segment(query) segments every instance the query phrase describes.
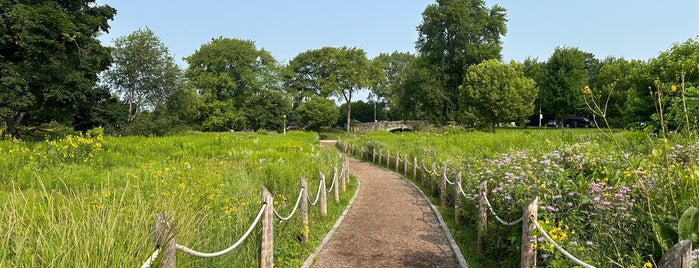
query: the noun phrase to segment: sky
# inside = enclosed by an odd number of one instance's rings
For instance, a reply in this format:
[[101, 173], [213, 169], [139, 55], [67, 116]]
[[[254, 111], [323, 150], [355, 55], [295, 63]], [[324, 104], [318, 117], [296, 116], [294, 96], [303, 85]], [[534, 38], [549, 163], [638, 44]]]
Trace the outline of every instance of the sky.
[[[224, 37], [252, 40], [260, 48], [267, 50], [280, 62], [287, 62], [302, 52], [327, 46], [343, 46], [363, 48], [371, 59], [381, 53], [397, 51], [415, 53], [414, 43], [417, 39], [416, 26], [422, 22], [422, 11], [436, 0], [299, 0], [293, 1], [269, 0], [265, 1], [245, 0], [187, 0], [98, 0], [97, 4], [107, 4], [117, 9], [117, 14], [111, 25], [110, 32], [100, 37], [104, 45], [112, 45], [114, 39], [146, 27], [150, 28], [170, 50], [180, 66], [187, 67], [182, 58], [190, 55], [213, 38]], [[699, 0], [645, 0], [625, 1], [603, 0], [570, 1], [554, 0], [486, 0], [486, 6], [498, 5], [507, 9], [507, 33], [503, 38], [503, 60], [521, 61], [528, 57], [536, 58], [540, 61], [546, 61], [556, 46], [575, 47], [594, 54], [599, 60], [609, 56], [646, 60], [657, 56], [659, 52], [668, 50], [673, 43], [682, 42], [699, 36]]]

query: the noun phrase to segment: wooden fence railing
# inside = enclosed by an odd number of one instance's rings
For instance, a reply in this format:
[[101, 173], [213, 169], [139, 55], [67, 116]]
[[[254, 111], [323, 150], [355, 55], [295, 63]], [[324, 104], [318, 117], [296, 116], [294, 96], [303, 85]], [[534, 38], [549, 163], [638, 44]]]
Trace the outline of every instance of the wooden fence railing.
[[[439, 170], [436, 163], [432, 163], [431, 168], [426, 167], [424, 161], [419, 164], [417, 157], [413, 157], [411, 162], [408, 155], [397, 152], [393, 154], [387, 150], [384, 154], [383, 150], [368, 150], [363, 147], [354, 146], [342, 141], [338, 141], [337, 146], [347, 154], [357, 156], [364, 160], [372, 162], [390, 169], [394, 169], [396, 173], [401, 173], [406, 177], [410, 176], [415, 180], [431, 188], [432, 192], [437, 192], [437, 184], [440, 206], [447, 207], [448, 190], [446, 185], [453, 185], [455, 196], [453, 203], [455, 222], [459, 225], [460, 219], [459, 198], [463, 198], [465, 194], [461, 182], [461, 172], [457, 174], [453, 181], [449, 180], [447, 173], [447, 164], [443, 164]], [[595, 266], [585, 263], [568, 252], [554, 241], [538, 223], [538, 198], [534, 198], [523, 207], [522, 217], [512, 221], [505, 221], [496, 214], [487, 197], [487, 184], [485, 180], [479, 185], [478, 194], [478, 227], [477, 245], [478, 251], [482, 252], [484, 246], [483, 237], [488, 225], [488, 211], [498, 223], [508, 226], [522, 224], [521, 255], [520, 267], [536, 267], [537, 252], [535, 231], [538, 231], [550, 243], [569, 260], [579, 266], [587, 268], [594, 268]], [[678, 243], [665, 253], [658, 264], [658, 267], [667, 267], [680, 268], [691, 267], [691, 240], [685, 240]], [[412, 175], [408, 172], [412, 165]], [[391, 162], [392, 158], [396, 161]], [[403, 165], [401, 170], [401, 161]]]
[[299, 208], [301, 212], [302, 232], [302, 242], [306, 242], [309, 236], [308, 205], [319, 205], [320, 212], [323, 217], [327, 216], [327, 193], [333, 192], [335, 204], [340, 202], [339, 191], [345, 191], [349, 174], [348, 161], [344, 161], [338, 174], [338, 169], [334, 168], [330, 189], [326, 188], [326, 179], [324, 174], [319, 172], [319, 187], [314, 201], [309, 200], [307, 182], [302, 176], [300, 180], [300, 189], [296, 204], [288, 216], [282, 217], [274, 207], [274, 199], [271, 193], [263, 186], [261, 190], [261, 204], [259, 212], [251, 225], [238, 241], [227, 248], [217, 252], [207, 253], [196, 251], [176, 243], [176, 236], [175, 227], [164, 214], [160, 213], [155, 215], [155, 250], [141, 267], [146, 268], [160, 260], [161, 267], [167, 268], [176, 267], [176, 254], [177, 250], [190, 255], [205, 258], [217, 257], [230, 252], [243, 243], [261, 220], [262, 231], [260, 259], [260, 267], [267, 268], [273, 267], [274, 263], [273, 251], [274, 247], [273, 234], [274, 230], [273, 225], [275, 217], [283, 221], [290, 220]]

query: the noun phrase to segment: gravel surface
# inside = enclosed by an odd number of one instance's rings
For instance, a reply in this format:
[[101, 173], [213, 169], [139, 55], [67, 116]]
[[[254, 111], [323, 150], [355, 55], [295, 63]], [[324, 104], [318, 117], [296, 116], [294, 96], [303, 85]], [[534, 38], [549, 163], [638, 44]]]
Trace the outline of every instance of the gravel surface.
[[408, 182], [394, 173], [350, 157], [350, 172], [358, 178], [362, 185], [356, 199], [339, 228], [331, 239], [320, 251], [312, 267], [459, 267], [445, 235], [427, 200]]

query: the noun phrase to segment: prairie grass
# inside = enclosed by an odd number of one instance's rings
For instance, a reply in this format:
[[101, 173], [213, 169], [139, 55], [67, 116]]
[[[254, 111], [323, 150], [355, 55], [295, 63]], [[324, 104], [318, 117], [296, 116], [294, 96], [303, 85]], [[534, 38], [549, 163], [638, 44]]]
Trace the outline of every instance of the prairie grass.
[[[275, 197], [275, 207], [283, 214], [290, 212], [297, 198], [300, 175], [307, 178], [310, 192], [318, 188], [317, 173], [321, 172], [332, 178], [333, 167], [341, 163], [336, 150], [318, 147], [316, 134], [296, 132], [285, 135], [268, 135], [237, 133], [197, 133], [159, 138], [133, 137], [84, 137], [32, 143], [17, 141], [0, 141], [0, 205], [0, 267], [138, 267], [153, 251], [154, 214], [164, 212], [176, 227], [178, 243], [199, 251], [210, 252], [226, 248], [238, 239], [250, 225], [260, 208], [260, 188], [265, 185]], [[286, 222], [275, 221], [275, 263], [284, 266], [299, 266], [316, 246], [344, 208], [357, 183], [351, 182], [339, 205], [329, 200], [329, 217], [320, 217], [317, 207], [310, 207], [311, 241], [302, 245], [297, 239], [301, 230], [300, 218], [295, 217]], [[239, 248], [221, 257], [206, 259], [191, 257], [178, 253], [178, 267], [218, 267], [223, 266], [246, 267], [259, 266], [259, 228]]]

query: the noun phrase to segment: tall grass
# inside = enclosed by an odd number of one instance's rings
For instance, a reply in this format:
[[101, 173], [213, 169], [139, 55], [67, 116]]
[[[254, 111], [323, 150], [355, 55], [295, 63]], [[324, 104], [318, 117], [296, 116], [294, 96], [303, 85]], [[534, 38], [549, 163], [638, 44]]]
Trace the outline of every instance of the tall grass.
[[[28, 143], [17, 141], [0, 142], [0, 162], [3, 169], [0, 179], [0, 267], [131, 267], [140, 265], [153, 251], [153, 223], [155, 213], [165, 213], [176, 226], [178, 243], [200, 251], [217, 251], [235, 242], [249, 226], [260, 208], [260, 187], [265, 186], [273, 193], [276, 208], [283, 214], [291, 211], [300, 188], [299, 176], [308, 178], [310, 191], [318, 189], [317, 172], [332, 174], [332, 168], [339, 164], [338, 154], [333, 150], [318, 147], [315, 134], [296, 132], [285, 135], [267, 135], [232, 133], [190, 133], [186, 135], [157, 138], [133, 137], [82, 137], [80, 143], [76, 139]], [[302, 226], [298, 217], [275, 226], [275, 262], [280, 265], [298, 266], [319, 242], [346, 204], [349, 192], [342, 197], [342, 204], [329, 206], [329, 217], [323, 218], [312, 208], [310, 217], [311, 241], [303, 245], [297, 241]], [[213, 259], [201, 259], [178, 254], [178, 265], [185, 267], [258, 266], [259, 252], [259, 231], [255, 231], [244, 244], [233, 252]], [[84, 154], [71, 158], [70, 154], [78, 155], [81, 150]], [[353, 182], [348, 188], [357, 187]]]

